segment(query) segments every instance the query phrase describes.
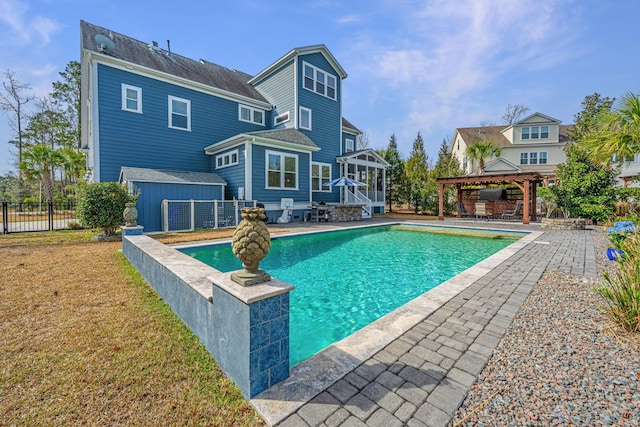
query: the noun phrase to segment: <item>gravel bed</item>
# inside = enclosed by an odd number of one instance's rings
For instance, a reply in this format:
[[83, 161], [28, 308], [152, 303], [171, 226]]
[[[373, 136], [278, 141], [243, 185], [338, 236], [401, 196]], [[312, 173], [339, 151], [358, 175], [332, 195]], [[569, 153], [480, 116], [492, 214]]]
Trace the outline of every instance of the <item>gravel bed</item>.
[[603, 233], [593, 232], [599, 278], [589, 278], [556, 272], [547, 272], [536, 285], [518, 313], [514, 321], [453, 419], [453, 425], [477, 426], [511, 426], [597, 425], [640, 426], [640, 337], [625, 333], [613, 326], [597, 309], [602, 300], [591, 289], [601, 281], [603, 271], [613, 271], [617, 265], [606, 258], [607, 239]]

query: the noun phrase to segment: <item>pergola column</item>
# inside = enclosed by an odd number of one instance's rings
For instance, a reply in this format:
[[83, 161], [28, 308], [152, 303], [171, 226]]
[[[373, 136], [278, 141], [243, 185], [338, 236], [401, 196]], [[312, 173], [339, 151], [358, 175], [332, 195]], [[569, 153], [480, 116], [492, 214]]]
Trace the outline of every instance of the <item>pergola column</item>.
[[438, 219], [440, 220], [444, 220], [444, 196], [445, 184], [441, 182], [439, 184], [439, 212]]

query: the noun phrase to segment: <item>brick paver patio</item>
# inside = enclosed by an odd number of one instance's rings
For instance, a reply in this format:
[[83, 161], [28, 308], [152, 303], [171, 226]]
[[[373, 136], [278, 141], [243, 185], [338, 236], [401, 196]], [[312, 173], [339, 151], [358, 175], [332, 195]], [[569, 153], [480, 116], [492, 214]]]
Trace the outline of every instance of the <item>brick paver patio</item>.
[[[277, 425], [282, 426], [442, 426], [448, 425], [477, 377], [484, 367], [534, 285], [546, 270], [558, 270], [569, 273], [592, 276], [596, 274], [595, 256], [591, 230], [579, 231], [545, 231], [533, 241], [494, 268], [399, 337], [304, 404]], [[484, 223], [485, 226], [519, 228], [514, 225]]]

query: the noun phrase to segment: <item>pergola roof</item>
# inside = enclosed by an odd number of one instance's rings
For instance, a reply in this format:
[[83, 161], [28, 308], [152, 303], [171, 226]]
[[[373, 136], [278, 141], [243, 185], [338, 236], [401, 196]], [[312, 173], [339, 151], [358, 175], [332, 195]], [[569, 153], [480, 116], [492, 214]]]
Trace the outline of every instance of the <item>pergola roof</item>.
[[536, 172], [524, 172], [520, 173], [498, 174], [469, 175], [458, 177], [437, 178], [437, 182], [442, 183], [446, 185], [451, 184], [479, 185], [484, 184], [497, 184], [512, 183], [515, 181], [521, 181], [542, 182], [543, 178], [542, 175]]

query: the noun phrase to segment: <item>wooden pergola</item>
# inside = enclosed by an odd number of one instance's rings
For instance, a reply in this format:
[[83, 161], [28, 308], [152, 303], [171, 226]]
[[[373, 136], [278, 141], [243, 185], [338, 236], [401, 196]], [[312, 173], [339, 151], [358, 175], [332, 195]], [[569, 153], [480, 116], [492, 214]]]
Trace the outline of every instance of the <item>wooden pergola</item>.
[[525, 172], [523, 173], [495, 174], [442, 178], [438, 178], [437, 181], [439, 185], [439, 211], [438, 220], [444, 220], [444, 194], [447, 187], [451, 185], [455, 185], [457, 189], [457, 195], [458, 207], [462, 200], [462, 186], [498, 184], [497, 185], [511, 184], [517, 186], [523, 193], [523, 213], [522, 224], [528, 224], [536, 219], [536, 190], [537, 184], [543, 182], [543, 178], [538, 172]]

